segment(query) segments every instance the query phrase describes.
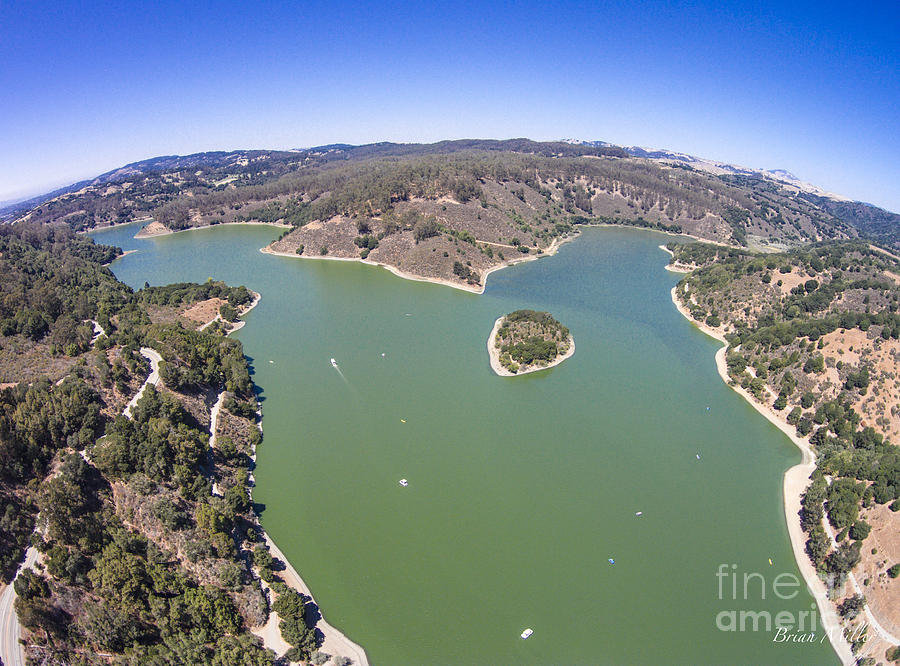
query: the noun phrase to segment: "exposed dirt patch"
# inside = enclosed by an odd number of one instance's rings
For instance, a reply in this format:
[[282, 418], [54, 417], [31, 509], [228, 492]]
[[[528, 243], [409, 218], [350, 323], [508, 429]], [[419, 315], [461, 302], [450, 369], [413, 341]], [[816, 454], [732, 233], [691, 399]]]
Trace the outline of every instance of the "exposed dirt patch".
[[863, 425], [873, 426], [895, 444], [900, 443], [900, 341], [880, 339], [873, 328], [866, 332], [856, 329], [843, 331], [839, 329], [823, 337], [825, 345], [822, 351], [826, 359], [826, 367], [823, 380], [817, 390], [836, 396], [841, 389], [845, 378], [850, 371], [864, 367], [869, 369], [870, 385], [865, 394], [858, 397], [851, 406], [863, 417]]
[[776, 271], [773, 275], [773, 281], [776, 282], [781, 281], [780, 289], [783, 296], [787, 294], [795, 287], [806, 282], [809, 278], [801, 271], [795, 268], [789, 273], [783, 274]]
[[141, 229], [135, 236], [135, 238], [144, 238], [167, 234], [172, 232], [166, 226], [159, 222], [153, 221]]
[[194, 304], [181, 313], [183, 317], [199, 324], [204, 324], [215, 318], [218, 313], [221, 306], [227, 302], [220, 298], [211, 298]]
[[887, 569], [896, 564], [900, 564], [900, 513], [893, 512], [885, 505], [877, 505], [861, 511], [861, 517], [873, 527], [870, 535], [865, 539], [862, 550], [862, 560], [856, 571], [857, 579], [862, 586], [870, 608], [883, 626], [894, 635], [900, 635], [900, 578], [892, 579], [887, 575]]

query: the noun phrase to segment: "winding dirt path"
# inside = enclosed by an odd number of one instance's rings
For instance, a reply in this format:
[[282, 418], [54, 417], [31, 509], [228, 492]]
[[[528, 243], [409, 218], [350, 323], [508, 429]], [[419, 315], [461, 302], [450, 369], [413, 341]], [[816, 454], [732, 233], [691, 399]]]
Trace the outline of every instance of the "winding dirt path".
[[[208, 464], [211, 474], [214, 469], [213, 459], [216, 442], [216, 435], [219, 413], [224, 402], [226, 392], [223, 390], [219, 394], [215, 403], [210, 410], [210, 435], [208, 449]], [[215, 478], [212, 479], [212, 495], [221, 497]]]

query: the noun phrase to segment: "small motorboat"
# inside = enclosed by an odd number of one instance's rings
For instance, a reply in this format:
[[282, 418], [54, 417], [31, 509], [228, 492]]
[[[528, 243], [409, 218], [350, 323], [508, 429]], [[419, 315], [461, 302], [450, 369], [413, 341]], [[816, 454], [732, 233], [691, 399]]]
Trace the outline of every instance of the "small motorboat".
[[526, 639], [531, 636], [534, 632], [531, 628], [527, 628], [521, 633], [521, 637], [522, 639]]
[[613, 565], [615, 564], [615, 560], [611, 558], [609, 558], [608, 561], [611, 565]]
[[330, 361], [333, 367], [337, 368], [338, 366], [338, 365], [335, 359], [331, 357]]
[[642, 516], [643, 512], [641, 511], [639, 511], [635, 513], [635, 516], [639, 517]]
[[407, 487], [409, 484], [408, 480], [404, 478], [399, 481], [399, 485], [403, 487]]

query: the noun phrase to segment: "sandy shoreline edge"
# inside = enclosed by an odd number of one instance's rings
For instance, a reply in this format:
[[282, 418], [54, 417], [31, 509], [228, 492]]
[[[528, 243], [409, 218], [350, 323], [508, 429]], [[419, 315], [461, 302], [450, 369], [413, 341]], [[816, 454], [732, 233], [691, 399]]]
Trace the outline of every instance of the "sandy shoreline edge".
[[506, 261], [485, 271], [482, 277], [482, 284], [477, 287], [440, 278], [421, 276], [403, 271], [395, 266], [385, 263], [357, 257], [345, 257], [306, 255], [298, 255], [294, 253], [283, 252], [271, 249], [271, 245], [259, 249], [261, 253], [288, 258], [298, 259], [354, 262], [384, 268], [396, 276], [411, 281], [438, 284], [475, 294], [483, 294], [485, 290], [488, 276], [492, 273], [510, 266], [554, 255], [563, 244], [577, 238], [579, 234], [563, 239], [554, 239], [550, 246], [540, 254], [531, 254]]
[[300, 255], [273, 250], [268, 246], [259, 249], [260, 253], [295, 259], [352, 262], [381, 267], [387, 270], [398, 277], [412, 281], [439, 284], [471, 293], [479, 294], [483, 293], [483, 287], [478, 288], [437, 278], [431, 278], [419, 276], [410, 273], [406, 273], [391, 265], [366, 259], [347, 257]]
[[[328, 623], [325, 619], [324, 614], [320, 608], [321, 617], [315, 626], [322, 631], [324, 638], [320, 651], [324, 652], [333, 656], [344, 656], [352, 659], [354, 666], [369, 666], [368, 658], [363, 648], [351, 640], [339, 630]], [[315, 601], [309, 588], [282, 552], [268, 534], [264, 532], [266, 543], [272, 556], [284, 562], [286, 569], [278, 573], [288, 586], [310, 597]], [[269, 612], [274, 616], [274, 610]], [[277, 638], [281, 639], [279, 631]]]
[[811, 594], [815, 599], [820, 613], [820, 623], [838, 657], [845, 666], [849, 666], [857, 662], [845, 637], [834, 605], [828, 598], [825, 583], [819, 578], [805, 550], [806, 536], [802, 529], [799, 517], [802, 495], [809, 484], [811, 474], [816, 470], [815, 455], [807, 440], [800, 438], [792, 427], [781, 419], [767, 406], [758, 403], [748, 391], [730, 381], [727, 371], [726, 356], [729, 346], [727, 341], [721, 333], [693, 319], [687, 310], [677, 298], [677, 286], [671, 289], [672, 301], [678, 311], [692, 324], [704, 333], [722, 343], [722, 347], [715, 354], [716, 368], [722, 380], [745, 399], [755, 409], [780, 430], [800, 449], [802, 456], [801, 462], [785, 471], [783, 482], [783, 497], [785, 517], [795, 560]]
[[[291, 225], [273, 222], [250, 221], [232, 222], [226, 222], [218, 224], [212, 224], [190, 227], [183, 229], [173, 230], [166, 227], [161, 223], [154, 221], [150, 218], [145, 220], [136, 220], [130, 224], [146, 221], [150, 223], [138, 231], [134, 236], [135, 239], [144, 239], [212, 228], [232, 226], [267, 226], [279, 228], [292, 228]], [[104, 227], [103, 231], [114, 226], [126, 226], [124, 225], [112, 225], [109, 227]]]
[[495, 344], [496, 335], [506, 314], [496, 320], [487, 341], [487, 347], [491, 368], [498, 376], [509, 377], [523, 376], [524, 375], [549, 369], [558, 365], [575, 354], [575, 344], [573, 336], [570, 334], [568, 339], [570, 344], [569, 350], [562, 356], [545, 366], [531, 368], [521, 372], [513, 373], [504, 368], [500, 362], [499, 352]]
[[[369, 666], [365, 650], [325, 620], [324, 613], [319, 607], [320, 618], [316, 625], [323, 635], [321, 651], [334, 656], [344, 656], [352, 659], [356, 666]], [[308, 586], [259, 521], [258, 522], [271, 555], [284, 563], [286, 570], [279, 572], [286, 585], [316, 601]], [[274, 610], [270, 608], [270, 619], [265, 625], [251, 629], [252, 633], [263, 639], [265, 646], [276, 651], [281, 656], [290, 646], [282, 639]], [[251, 290], [253, 300], [241, 311], [239, 316], [243, 317], [250, 313], [261, 301], [261, 294]], [[228, 331], [227, 336], [241, 329], [246, 323], [242, 318]], [[262, 432], [262, 416], [260, 411], [259, 427]], [[205, 326], [220, 318], [219, 314]], [[254, 450], [252, 460], [256, 462], [256, 451]]]

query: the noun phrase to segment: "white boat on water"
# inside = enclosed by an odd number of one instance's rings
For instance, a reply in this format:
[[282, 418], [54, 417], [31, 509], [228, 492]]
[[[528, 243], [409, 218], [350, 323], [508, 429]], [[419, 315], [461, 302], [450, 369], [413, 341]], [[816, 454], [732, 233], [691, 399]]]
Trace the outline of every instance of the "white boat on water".
[[527, 628], [521, 633], [521, 637], [522, 639], [526, 639], [531, 636], [534, 632], [531, 628]]
[[330, 361], [333, 367], [337, 368], [338, 366], [338, 365], [335, 359], [331, 357]]
[[409, 483], [407, 479], [401, 479], [399, 482], [399, 483], [402, 487], [406, 487], [410, 484]]

